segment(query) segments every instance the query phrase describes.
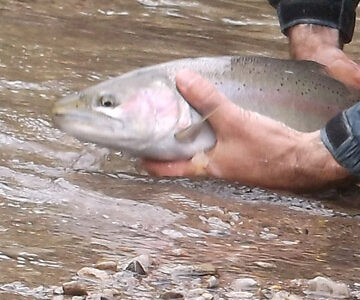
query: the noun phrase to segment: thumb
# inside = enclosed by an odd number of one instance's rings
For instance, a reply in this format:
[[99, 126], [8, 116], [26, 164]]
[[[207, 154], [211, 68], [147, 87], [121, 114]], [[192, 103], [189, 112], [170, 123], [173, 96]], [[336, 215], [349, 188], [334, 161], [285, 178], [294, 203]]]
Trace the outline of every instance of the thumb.
[[[242, 111], [244, 110], [233, 103], [214, 87], [215, 86], [198, 74], [188, 70], [182, 70], [176, 75], [177, 88], [183, 96], [202, 116], [210, 115], [208, 120], [215, 132], [222, 132], [227, 123], [226, 119], [231, 118], [230, 114], [237, 114], [237, 119], [239, 116], [239, 110]], [[213, 115], [211, 113], [217, 110]]]

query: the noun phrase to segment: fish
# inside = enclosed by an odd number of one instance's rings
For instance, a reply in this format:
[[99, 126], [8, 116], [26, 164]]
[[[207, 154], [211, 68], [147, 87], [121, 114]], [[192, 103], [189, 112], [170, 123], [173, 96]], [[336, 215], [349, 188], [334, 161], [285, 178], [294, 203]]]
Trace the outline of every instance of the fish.
[[126, 153], [132, 156], [160, 160], [175, 160], [192, 158], [197, 153], [211, 149], [216, 144], [216, 137], [210, 125], [182, 96], [177, 89], [175, 79], [177, 73], [183, 69], [189, 69], [198, 73], [210, 81], [216, 88], [237, 105], [279, 121], [290, 127], [303, 132], [315, 131], [323, 127], [331, 117], [359, 101], [359, 92], [355, 92], [327, 74], [324, 66], [312, 61], [299, 61], [256, 56], [223, 56], [215, 57], [185, 58], [133, 70], [64, 97], [56, 102], [53, 108], [53, 118], [55, 126], [82, 141], [90, 142]]

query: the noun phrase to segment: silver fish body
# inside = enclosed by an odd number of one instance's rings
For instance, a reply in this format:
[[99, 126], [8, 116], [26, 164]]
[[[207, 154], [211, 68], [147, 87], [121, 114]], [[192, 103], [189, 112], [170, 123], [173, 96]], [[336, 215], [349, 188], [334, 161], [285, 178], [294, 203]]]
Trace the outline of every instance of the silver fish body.
[[165, 160], [183, 159], [192, 157], [195, 153], [212, 148], [217, 140], [209, 124], [205, 122], [193, 139], [184, 141], [176, 138], [176, 134], [201, 121], [201, 117], [183, 98], [176, 89], [175, 76], [182, 69], [190, 69], [197, 72], [209, 80], [228, 98], [241, 107], [254, 111], [282, 122], [295, 129], [302, 131], [311, 131], [319, 129], [333, 116], [340, 111], [349, 107], [358, 101], [358, 94], [348, 89], [341, 83], [325, 74], [324, 67], [314, 62], [286, 60], [262, 57], [232, 57], [228, 56], [177, 60], [132, 71], [90, 87], [78, 93], [65, 97], [56, 103], [53, 110], [55, 123], [59, 128], [81, 140], [97, 143], [103, 146], [127, 152], [135, 156]]

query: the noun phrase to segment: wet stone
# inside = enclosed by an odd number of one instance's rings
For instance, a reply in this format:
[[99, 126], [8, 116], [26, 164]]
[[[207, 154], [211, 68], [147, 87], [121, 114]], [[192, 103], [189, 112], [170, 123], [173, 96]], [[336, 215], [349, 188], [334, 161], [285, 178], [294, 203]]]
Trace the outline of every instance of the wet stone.
[[229, 292], [224, 295], [230, 299], [248, 299], [253, 297], [253, 293], [247, 292]]
[[214, 299], [214, 296], [211, 294], [207, 292], [204, 293], [200, 296], [205, 300], [210, 300]]
[[77, 272], [77, 275], [81, 277], [86, 277], [95, 278], [101, 280], [105, 280], [109, 279], [110, 276], [108, 275], [106, 271], [95, 269], [97, 268], [85, 267], [84, 267]]
[[178, 266], [173, 269], [172, 274], [176, 276], [199, 276], [212, 275], [216, 275], [217, 272], [215, 267], [211, 264], [205, 263], [203, 264], [187, 266]]
[[140, 275], [146, 275], [146, 272], [140, 262], [136, 260], [135, 260], [131, 262], [130, 262], [126, 268], [124, 269], [135, 273], [136, 273]]
[[197, 289], [193, 289], [189, 291], [188, 292], [186, 295], [187, 298], [194, 298], [202, 296], [205, 292], [206, 294], [206, 290], [201, 288], [195, 288]]
[[208, 285], [207, 284], [208, 288], [216, 288], [218, 284], [218, 280], [215, 276], [211, 276], [207, 281]]
[[53, 290], [53, 294], [56, 295], [60, 295], [64, 294], [64, 291], [62, 287], [57, 287]]
[[258, 261], [260, 262], [255, 262], [254, 264], [260, 267], [267, 269], [276, 268], [276, 265], [272, 263], [264, 262]]
[[284, 291], [282, 291], [275, 293], [271, 298], [271, 300], [302, 300], [303, 298], [296, 295], [294, 295]]
[[63, 284], [63, 290], [65, 295], [78, 296], [86, 295], [88, 294], [86, 285], [78, 281], [72, 281]]
[[117, 263], [114, 261], [100, 261], [96, 263], [96, 268], [100, 270], [107, 270], [116, 271], [117, 269]]
[[257, 284], [257, 283], [254, 279], [250, 278], [241, 278], [234, 280], [231, 285], [232, 289], [239, 292], [242, 291], [247, 291], [256, 288]]
[[322, 297], [345, 298], [351, 297], [350, 296], [350, 291], [347, 285], [343, 283], [339, 283], [335, 282], [328, 278], [327, 278], [319, 276], [315, 278], [308, 281], [308, 289], [304, 292], [310, 294], [311, 294]]
[[161, 295], [161, 299], [168, 300], [184, 299], [184, 297], [181, 293], [175, 292], [170, 292], [172, 291], [168, 292], [167, 292]]
[[93, 294], [88, 296], [84, 299], [87, 300], [114, 300], [114, 298], [110, 296], [102, 294]]
[[136, 257], [126, 264], [124, 270], [130, 271], [140, 275], [146, 275], [148, 272], [149, 267], [151, 264], [151, 260], [149, 255], [141, 255], [137, 257]]

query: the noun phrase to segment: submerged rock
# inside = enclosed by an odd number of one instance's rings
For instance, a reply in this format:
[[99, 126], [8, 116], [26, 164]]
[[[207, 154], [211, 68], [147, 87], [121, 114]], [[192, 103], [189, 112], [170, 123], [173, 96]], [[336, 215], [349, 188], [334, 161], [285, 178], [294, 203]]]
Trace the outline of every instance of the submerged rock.
[[101, 280], [106, 280], [110, 278], [109, 274], [105, 271], [90, 267], [84, 267], [77, 272], [77, 275], [81, 277], [86, 277], [95, 278]]
[[308, 281], [308, 289], [304, 293], [311, 294], [318, 296], [336, 298], [346, 298], [350, 297], [350, 291], [347, 285], [343, 283], [339, 283], [335, 282], [328, 278], [319, 276], [315, 278]]
[[289, 293], [284, 291], [282, 291], [275, 293], [271, 298], [271, 300], [302, 300], [303, 298], [296, 295], [293, 295]]
[[149, 255], [141, 255], [137, 257], [136, 257], [130, 261], [125, 264], [124, 270], [127, 270], [136, 273], [140, 275], [146, 275], [151, 264], [151, 259]]
[[168, 300], [175, 300], [184, 299], [184, 297], [181, 293], [175, 292], [171, 292], [172, 291], [168, 292], [165, 292], [165, 293], [161, 295], [161, 299]]
[[109, 261], [103, 260], [105, 261], [100, 261], [96, 263], [96, 268], [100, 270], [107, 270], [116, 271], [117, 269], [117, 263], [114, 261]]
[[239, 292], [242, 291], [247, 291], [256, 288], [257, 284], [257, 283], [254, 279], [250, 278], [241, 278], [234, 280], [231, 285], [232, 289]]
[[70, 282], [64, 283], [62, 287], [65, 295], [78, 296], [88, 295], [87, 286], [84, 284], [78, 281], [72, 281]]
[[217, 272], [215, 267], [212, 264], [206, 263], [202, 264], [186, 266], [182, 266], [182, 265], [176, 267], [172, 270], [171, 274], [177, 276], [199, 276], [212, 275], [216, 275]]

